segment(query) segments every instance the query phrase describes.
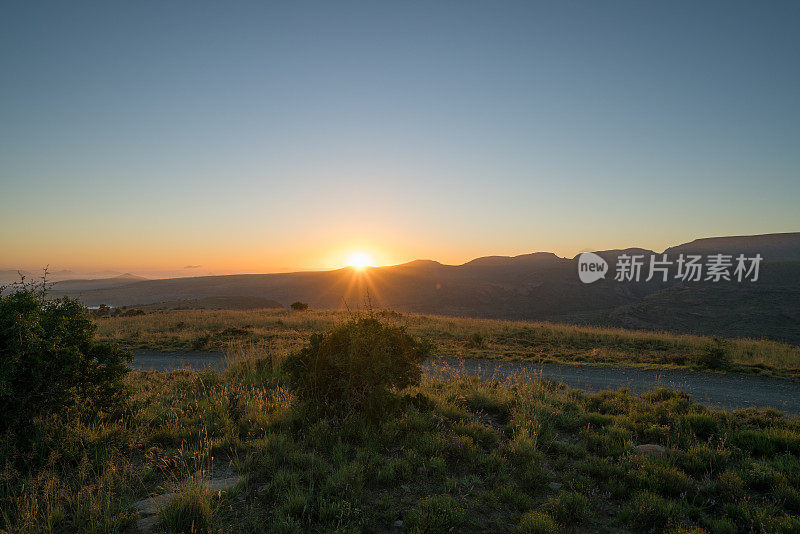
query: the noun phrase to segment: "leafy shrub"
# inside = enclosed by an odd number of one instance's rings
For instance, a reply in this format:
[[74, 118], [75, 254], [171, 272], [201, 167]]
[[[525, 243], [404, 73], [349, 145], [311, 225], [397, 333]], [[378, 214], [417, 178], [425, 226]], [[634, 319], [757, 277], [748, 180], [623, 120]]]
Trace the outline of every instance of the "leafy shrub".
[[290, 309], [297, 311], [304, 311], [308, 310], [308, 305], [309, 304], [298, 301], [294, 302], [290, 305]]
[[324, 334], [314, 334], [306, 347], [286, 359], [284, 368], [292, 388], [300, 398], [321, 406], [342, 410], [357, 410], [363, 408], [379, 408], [385, 405], [390, 387], [402, 388], [418, 383], [421, 373], [420, 365], [427, 357], [430, 351], [430, 345], [416, 340], [400, 327], [385, 325], [372, 316], [349, 321]]
[[99, 317], [110, 317], [112, 313], [112, 309], [106, 304], [101, 304], [95, 309], [91, 311], [92, 315]]
[[485, 345], [485, 339], [483, 335], [477, 332], [475, 332], [468, 337], [467, 346], [471, 348], [483, 348]]
[[45, 287], [22, 283], [0, 298], [0, 414], [0, 430], [18, 429], [37, 416], [45, 416], [76, 408], [83, 414], [92, 415], [113, 412], [122, 405], [126, 390], [122, 380], [128, 369], [125, 363], [131, 358], [128, 354], [115, 346], [94, 342], [95, 326], [80, 303], [72, 299], [46, 300]]
[[700, 367], [713, 370], [723, 370], [731, 367], [732, 361], [725, 341], [718, 337], [714, 337], [711, 344], [702, 352], [698, 356], [697, 361]]
[[202, 350], [208, 347], [212, 339], [212, 335], [208, 333], [204, 333], [197, 336], [191, 341], [191, 346], [193, 350]]
[[449, 495], [433, 495], [425, 498], [418, 502], [410, 512], [407, 518], [408, 527], [410, 532], [441, 533], [454, 532], [466, 519], [466, 511]]

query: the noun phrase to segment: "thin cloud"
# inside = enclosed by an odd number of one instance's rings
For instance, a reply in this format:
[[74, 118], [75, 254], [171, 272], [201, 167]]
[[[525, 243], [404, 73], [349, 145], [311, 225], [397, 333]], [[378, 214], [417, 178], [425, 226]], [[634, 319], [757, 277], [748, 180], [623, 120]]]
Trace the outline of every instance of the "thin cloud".
[[184, 269], [197, 269], [201, 267], [201, 265], [188, 265], [184, 266]]

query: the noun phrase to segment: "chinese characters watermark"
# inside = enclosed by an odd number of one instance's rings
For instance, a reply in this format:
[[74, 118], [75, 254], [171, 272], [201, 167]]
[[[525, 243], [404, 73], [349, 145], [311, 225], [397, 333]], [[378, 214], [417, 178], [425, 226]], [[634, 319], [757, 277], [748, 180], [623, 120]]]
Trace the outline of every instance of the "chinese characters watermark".
[[[702, 255], [680, 254], [676, 259], [670, 259], [667, 254], [652, 254], [648, 256], [641, 254], [622, 254], [617, 257], [614, 280], [618, 282], [660, 281], [679, 280], [685, 282], [696, 282], [745, 281], [754, 282], [758, 281], [760, 264], [763, 259], [760, 254], [749, 257], [744, 254], [735, 255], [719, 254]], [[596, 253], [587, 252], [580, 254], [578, 264], [579, 276], [582, 282], [591, 283], [604, 277], [609, 269], [608, 263]]]

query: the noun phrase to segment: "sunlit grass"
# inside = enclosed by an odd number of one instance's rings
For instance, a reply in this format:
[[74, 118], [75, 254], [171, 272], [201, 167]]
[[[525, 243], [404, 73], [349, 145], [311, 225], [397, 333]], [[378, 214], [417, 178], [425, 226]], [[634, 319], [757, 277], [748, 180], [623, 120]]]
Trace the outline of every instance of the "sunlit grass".
[[[681, 367], [694, 367], [700, 358], [717, 344], [711, 337], [534, 322], [493, 320], [379, 312], [384, 319], [403, 325], [411, 333], [432, 340], [439, 356], [506, 358], [578, 363], [651, 365]], [[310, 333], [323, 331], [347, 319], [351, 312], [339, 311], [316, 311], [296, 312], [270, 309], [241, 311], [211, 310], [188, 310], [153, 312], [143, 316], [97, 319], [99, 338], [113, 340], [132, 347], [166, 349], [224, 350], [229, 346], [235, 352], [247, 345], [269, 350], [270, 354], [285, 354], [295, 350], [306, 341]], [[724, 342], [724, 351], [738, 371], [766, 372], [800, 377], [800, 348], [772, 341], [739, 339]]]
[[[408, 530], [495, 532], [504, 531], [543, 532], [704, 528], [710, 531], [754, 530], [789, 533], [800, 526], [800, 420], [787, 418], [775, 410], [716, 411], [693, 403], [686, 395], [663, 389], [636, 396], [625, 390], [588, 394], [553, 383], [516, 377], [505, 382], [482, 381], [461, 374], [426, 375], [421, 384], [398, 393], [401, 401], [376, 421], [357, 414], [324, 416], [302, 404], [286, 388], [280, 367], [281, 357], [264, 341], [239, 344], [226, 371], [135, 372], [127, 380], [134, 393], [129, 412], [119, 420], [91, 424], [59, 419], [32, 420], [30, 432], [54, 447], [50, 458], [36, 468], [1, 444], [6, 468], [0, 486], [0, 532], [66, 531], [97, 532], [126, 531], [138, 518], [131, 503], [149, 496], [171, 494], [155, 518], [167, 531], [256, 532], [389, 531], [398, 520]], [[242, 476], [242, 482], [226, 494], [211, 493], [198, 482], [200, 474], [224, 470]], [[666, 451], [661, 457], [636, 454], [636, 444], [657, 443]], [[320, 314], [305, 321], [337, 320], [335, 314]]]

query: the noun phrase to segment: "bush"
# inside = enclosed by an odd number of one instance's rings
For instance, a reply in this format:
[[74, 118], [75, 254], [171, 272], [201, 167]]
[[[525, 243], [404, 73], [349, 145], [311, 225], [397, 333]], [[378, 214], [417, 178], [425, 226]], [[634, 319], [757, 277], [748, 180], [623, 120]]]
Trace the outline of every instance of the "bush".
[[732, 361], [725, 341], [719, 337], [714, 337], [711, 344], [698, 356], [698, 363], [701, 367], [712, 370], [723, 370], [731, 367]]
[[125, 363], [130, 360], [129, 354], [114, 346], [94, 342], [95, 326], [80, 303], [72, 299], [46, 300], [45, 287], [22, 283], [0, 298], [0, 412], [4, 415], [0, 420], [0, 430], [17, 430], [27, 425], [32, 418], [58, 413], [74, 408], [87, 415], [113, 411], [119, 408], [125, 397], [125, 390], [122, 380], [128, 369]]
[[430, 353], [430, 345], [416, 340], [399, 327], [386, 325], [373, 317], [350, 320], [325, 334], [314, 334], [306, 347], [289, 357], [283, 365], [293, 391], [302, 399], [311, 401], [318, 405], [342, 410], [355, 410], [366, 407], [382, 407], [391, 387], [401, 388], [418, 383], [421, 373], [420, 365]]
[[298, 301], [294, 302], [290, 305], [290, 309], [297, 311], [304, 311], [308, 310], [308, 305], [309, 304]]
[[471, 348], [483, 348], [485, 345], [485, 339], [481, 333], [475, 332], [468, 337], [467, 346]]

